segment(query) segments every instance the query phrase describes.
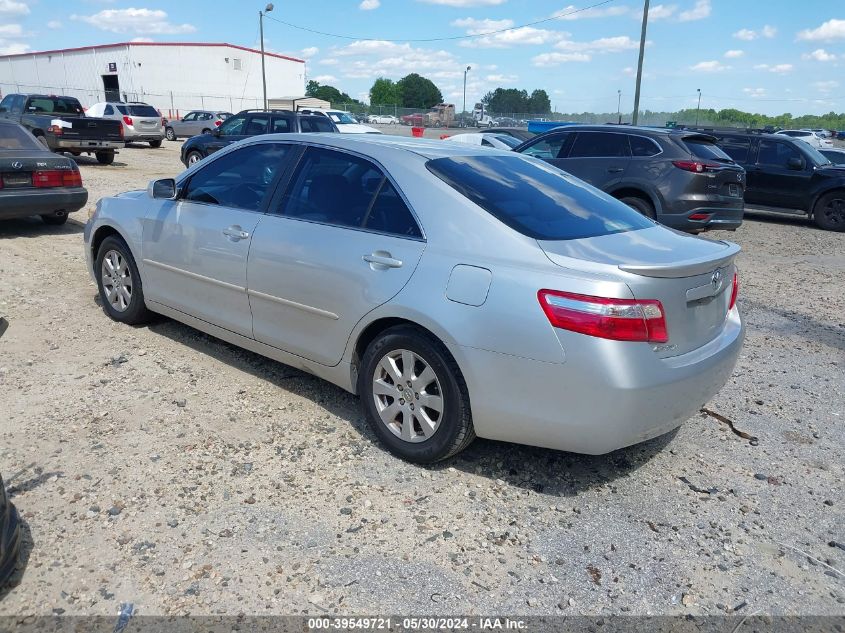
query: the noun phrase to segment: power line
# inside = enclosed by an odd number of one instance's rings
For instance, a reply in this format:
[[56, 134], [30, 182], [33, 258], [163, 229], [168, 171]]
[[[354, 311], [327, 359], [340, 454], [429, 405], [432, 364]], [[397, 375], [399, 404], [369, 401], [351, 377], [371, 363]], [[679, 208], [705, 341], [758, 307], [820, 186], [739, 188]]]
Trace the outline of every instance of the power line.
[[489, 36], [516, 30], [562, 19], [592, 9], [615, 2], [615, 0], [603, 0], [594, 4], [564, 13], [559, 13], [550, 17], [510, 27], [476, 34], [445, 37], [423, 38], [409, 38], [395, 39], [360, 37], [325, 32], [280, 20], [270, 15], [264, 16], [268, 19], [292, 28], [323, 36], [349, 40], [365, 41], [404, 42], [431, 42], [465, 40]]

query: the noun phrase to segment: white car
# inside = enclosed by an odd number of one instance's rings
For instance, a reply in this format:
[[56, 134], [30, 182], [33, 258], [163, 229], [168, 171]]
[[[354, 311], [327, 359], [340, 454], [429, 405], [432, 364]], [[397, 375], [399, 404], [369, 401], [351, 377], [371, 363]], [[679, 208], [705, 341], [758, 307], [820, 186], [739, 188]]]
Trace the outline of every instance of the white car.
[[788, 136], [802, 140], [817, 148], [832, 148], [833, 144], [831, 140], [822, 137], [819, 133], [808, 130], [781, 130], [775, 134]]
[[444, 140], [465, 144], [488, 147], [505, 150], [511, 150], [522, 143], [521, 141], [509, 135], [496, 133], [460, 133], [448, 137]]
[[379, 114], [372, 114], [368, 116], [368, 122], [374, 124], [384, 124], [382, 125], [390, 124], [390, 125], [398, 123], [398, 119], [393, 115]]
[[349, 112], [330, 109], [322, 109], [310, 108], [300, 112], [303, 114], [312, 114], [325, 116], [335, 123], [340, 133], [353, 134], [364, 134], [366, 133], [379, 134], [383, 133], [379, 130], [367, 125], [360, 124]]

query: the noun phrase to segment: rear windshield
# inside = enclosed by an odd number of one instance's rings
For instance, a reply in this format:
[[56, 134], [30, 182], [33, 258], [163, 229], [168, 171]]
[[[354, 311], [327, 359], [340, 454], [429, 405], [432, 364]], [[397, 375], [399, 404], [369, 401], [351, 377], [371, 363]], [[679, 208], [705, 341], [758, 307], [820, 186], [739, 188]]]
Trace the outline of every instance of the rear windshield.
[[54, 113], [82, 115], [83, 111], [82, 107], [76, 99], [59, 97], [33, 97], [27, 102], [26, 109], [28, 113]]
[[682, 140], [682, 144], [685, 146], [692, 156], [703, 159], [707, 159], [725, 162], [733, 162], [733, 159], [715, 144], [707, 140], [695, 138], [687, 138]]
[[300, 120], [301, 132], [333, 132], [334, 130], [330, 121], [324, 117], [320, 116], [311, 116], [307, 117], [302, 117]]
[[118, 105], [117, 108], [121, 114], [125, 115], [141, 117], [158, 117], [159, 115], [157, 110], [153, 107], [149, 105]]
[[518, 156], [461, 156], [430, 160], [426, 165], [431, 172], [463, 195], [511, 228], [527, 236], [540, 240], [566, 240], [587, 238], [653, 227], [654, 223], [627, 206], [585, 183], [542, 161]]
[[0, 149], [7, 150], [21, 150], [44, 149], [27, 130], [17, 125], [4, 124], [0, 124]]

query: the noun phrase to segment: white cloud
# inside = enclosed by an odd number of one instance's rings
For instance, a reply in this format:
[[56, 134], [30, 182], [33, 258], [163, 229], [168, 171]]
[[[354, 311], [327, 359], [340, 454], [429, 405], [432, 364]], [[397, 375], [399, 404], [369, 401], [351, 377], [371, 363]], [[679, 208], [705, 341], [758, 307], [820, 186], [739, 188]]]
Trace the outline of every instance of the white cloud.
[[723, 64], [717, 60], [710, 61], [702, 61], [690, 67], [690, 70], [701, 72], [713, 73], [714, 72], [721, 72], [730, 69], [731, 67]]
[[306, 60], [313, 57], [318, 54], [320, 49], [317, 47], [307, 47], [303, 49], [302, 48], [301, 53], [302, 57], [306, 59]]
[[797, 40], [822, 41], [827, 41], [837, 39], [845, 39], [845, 20], [835, 19], [831, 19], [814, 29], [807, 29], [800, 31], [797, 35]]
[[836, 59], [836, 55], [829, 53], [825, 50], [820, 48], [810, 53], [806, 53], [802, 55], [802, 59], [807, 60], [814, 60], [822, 62], [832, 61]]
[[7, 43], [0, 39], [0, 55], [12, 55], [25, 53], [31, 50], [31, 48], [28, 44], [20, 43]]
[[678, 17], [679, 21], [693, 21], [707, 18], [710, 14], [712, 9], [710, 0], [697, 0], [693, 8], [684, 12], [680, 13]]
[[380, 0], [363, 0], [359, 5], [359, 9], [367, 11], [376, 9], [380, 7]]
[[102, 30], [118, 33], [161, 34], [174, 34], [191, 33], [196, 31], [196, 27], [190, 24], [174, 24], [167, 21], [167, 13], [161, 10], [128, 8], [129, 9], [108, 9], [89, 16], [72, 15], [71, 19], [85, 22]]
[[793, 71], [793, 65], [784, 63], [782, 64], [771, 65], [767, 64], [759, 64], [754, 66], [754, 69], [761, 70], [765, 70], [774, 73], [780, 74], [784, 74]]
[[560, 53], [554, 52], [552, 53], [543, 53], [532, 58], [532, 65], [539, 67], [543, 67], [556, 66], [562, 63], [573, 62], [587, 62], [591, 60], [590, 55], [578, 52], [566, 53]]
[[24, 3], [13, 0], [0, 0], [0, 15], [9, 16], [17, 16], [28, 15], [30, 11], [29, 7]]
[[329, 83], [337, 81], [337, 77], [333, 75], [329, 74], [325, 74], [323, 75], [319, 75], [312, 78], [315, 81], [322, 84]]
[[[403, 44], [381, 40], [358, 40], [348, 45], [331, 49], [331, 56], [320, 60], [320, 65], [331, 67], [342, 66], [344, 78], [355, 79], [369, 79], [381, 76], [397, 78], [414, 71], [432, 79], [456, 79], [463, 76], [463, 69], [468, 63], [464, 60], [459, 60], [449, 51], [412, 47], [408, 42]], [[480, 64], [470, 63], [476, 71], [482, 68]]]
[[48, 28], [53, 29], [60, 29], [64, 27], [64, 23], [60, 21], [56, 20], [52, 20], [47, 23]]
[[626, 14], [630, 12], [630, 8], [626, 6], [612, 6], [604, 8], [592, 8], [576, 12], [579, 8], [574, 5], [569, 5], [564, 8], [554, 13], [552, 17], [558, 17], [559, 19], [569, 21], [574, 20], [596, 18], [612, 17]]
[[733, 49], [734, 50], [729, 50], [724, 53], [725, 58], [733, 59], [742, 57], [745, 54], [743, 50]]
[[835, 80], [830, 80], [826, 81], [818, 81], [813, 83], [813, 86], [817, 88], [820, 92], [824, 93], [828, 93], [833, 89], [839, 87], [839, 82]]
[[751, 29], [742, 29], [732, 34], [734, 38], [746, 41], [751, 41], [762, 37], [770, 39], [775, 37], [777, 33], [777, 28], [769, 25], [764, 25], [759, 32]]
[[539, 45], [558, 40], [566, 34], [560, 32], [530, 27], [521, 27], [461, 42], [461, 46], [473, 48], [506, 48], [519, 45]]
[[2, 24], [0, 27], [0, 38], [18, 38], [23, 36], [23, 30], [20, 24]]
[[755, 98], [761, 98], [766, 96], [767, 92], [765, 88], [744, 88], [743, 92], [748, 95]]
[[472, 7], [494, 6], [502, 4], [508, 0], [417, 0], [420, 2], [431, 4], [442, 5], [461, 8]]
[[155, 41], [151, 38], [145, 37], [135, 37], [130, 40], [131, 42], [140, 43], [152, 42]]
[[488, 19], [463, 18], [452, 21], [451, 25], [457, 27], [466, 29], [468, 34], [472, 35], [510, 28], [514, 25], [514, 21], [509, 19], [496, 20]]
[[518, 76], [513, 74], [491, 74], [487, 75], [485, 79], [490, 82], [503, 83], [512, 83], [518, 80]]
[[650, 21], [652, 21], [670, 18], [677, 10], [677, 5], [655, 5], [650, 7], [648, 16]]

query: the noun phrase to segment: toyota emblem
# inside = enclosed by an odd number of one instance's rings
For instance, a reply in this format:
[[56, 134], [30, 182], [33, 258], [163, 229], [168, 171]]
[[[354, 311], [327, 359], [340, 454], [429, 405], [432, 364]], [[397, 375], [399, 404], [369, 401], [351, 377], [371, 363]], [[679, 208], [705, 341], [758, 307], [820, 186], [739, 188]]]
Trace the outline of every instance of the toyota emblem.
[[713, 274], [711, 280], [715, 290], [719, 289], [722, 283], [722, 273], [720, 270], [716, 270]]
[[19, 161], [13, 161], [11, 165], [13, 169], [19, 170], [23, 168], [23, 163]]

